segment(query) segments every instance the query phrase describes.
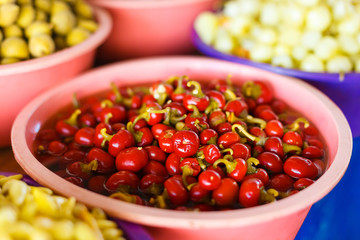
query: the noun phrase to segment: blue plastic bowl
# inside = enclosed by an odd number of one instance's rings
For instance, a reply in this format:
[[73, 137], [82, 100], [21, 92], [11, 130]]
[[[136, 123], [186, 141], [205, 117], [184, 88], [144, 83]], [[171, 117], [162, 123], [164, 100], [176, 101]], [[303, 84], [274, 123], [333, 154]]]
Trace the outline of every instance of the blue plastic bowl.
[[347, 73], [342, 76], [336, 73], [320, 73], [306, 72], [298, 70], [273, 66], [270, 64], [256, 62], [243, 58], [223, 53], [216, 50], [211, 46], [204, 43], [193, 28], [191, 37], [194, 45], [203, 55], [215, 58], [252, 66], [283, 75], [285, 75], [305, 80], [316, 87], [327, 95], [338, 105], [345, 115], [350, 125], [354, 137], [360, 136], [360, 113], [359, 109], [360, 103], [360, 73], [350, 72], [352, 73]]
[[[116, 222], [119, 228], [120, 227], [124, 232], [124, 234], [127, 240], [152, 240], [152, 238], [144, 228], [139, 225], [132, 223], [124, 221], [118, 219], [110, 218], [112, 220]], [[28, 175], [22, 174], [23, 176], [22, 180], [28, 184], [32, 186], [41, 186], [29, 176]], [[10, 176], [18, 173], [6, 172], [0, 172], [0, 175], [6, 176]]]

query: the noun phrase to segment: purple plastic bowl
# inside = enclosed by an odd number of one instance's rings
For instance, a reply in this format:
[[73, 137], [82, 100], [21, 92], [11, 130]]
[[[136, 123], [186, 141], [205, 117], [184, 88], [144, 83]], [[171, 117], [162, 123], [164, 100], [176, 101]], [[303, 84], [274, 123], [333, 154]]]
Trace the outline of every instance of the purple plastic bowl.
[[[152, 240], [152, 237], [148, 234], [146, 230], [140, 226], [136, 224], [124, 221], [118, 219], [110, 218], [111, 220], [115, 221], [120, 228], [124, 231], [127, 240]], [[28, 184], [34, 186], [41, 186], [29, 176], [24, 174], [21, 175], [23, 175], [23, 179], [22, 180]], [[6, 176], [10, 176], [18, 173], [8, 172], [0, 172], [0, 175]]]
[[279, 67], [272, 66], [271, 64], [261, 63], [242, 58], [236, 56], [223, 53], [216, 50], [202, 41], [193, 28], [191, 36], [194, 45], [201, 53], [207, 56], [251, 66], [259, 68], [279, 74], [298, 78], [306, 81], [316, 87], [330, 97], [341, 109], [345, 115], [350, 125], [354, 137], [360, 136], [360, 112], [358, 109], [360, 105], [360, 73], [347, 73], [342, 76], [336, 73], [319, 73], [307, 72]]

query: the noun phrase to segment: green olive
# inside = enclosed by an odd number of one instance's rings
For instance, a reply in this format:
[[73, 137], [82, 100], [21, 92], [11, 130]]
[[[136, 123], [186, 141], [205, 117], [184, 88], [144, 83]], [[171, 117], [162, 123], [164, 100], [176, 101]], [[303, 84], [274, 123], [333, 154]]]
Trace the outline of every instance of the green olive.
[[38, 34], [46, 34], [50, 36], [51, 36], [52, 32], [52, 26], [51, 24], [44, 21], [36, 21], [32, 23], [25, 29], [25, 35], [28, 39], [29, 38]]
[[98, 28], [98, 24], [94, 21], [93, 20], [85, 19], [80, 18], [79, 20], [78, 18], [78, 25], [76, 26], [84, 28], [90, 31], [91, 32], [95, 32], [97, 29]]
[[53, 1], [51, 8], [51, 15], [53, 15], [57, 13], [65, 10], [70, 11], [72, 11], [70, 7], [65, 1], [60, 1], [57, 0]]
[[1, 61], [1, 63], [2, 65], [14, 63], [21, 61], [20, 59], [14, 58], [3, 58]]
[[22, 30], [18, 25], [14, 24], [13, 25], [6, 27], [3, 28], [4, 34], [4, 35], [6, 38], [13, 37], [23, 37], [23, 32]]
[[16, 0], [0, 0], [0, 5], [8, 3], [15, 3]]
[[65, 37], [61, 36], [55, 36], [54, 39], [55, 44], [56, 48], [56, 50], [61, 50], [68, 47], [68, 45], [67, 45]]
[[51, 16], [51, 22], [54, 26], [54, 32], [57, 34], [62, 35], [66, 35], [75, 27], [76, 23], [76, 18], [74, 14], [70, 11], [68, 10], [64, 10], [59, 12], [58, 12]]
[[46, 12], [42, 10], [38, 9], [37, 8], [36, 13], [35, 21], [48, 21], [48, 16]]
[[9, 37], [11, 38], [7, 38], [2, 42], [1, 49], [1, 56], [4, 58], [10, 58], [27, 59], [29, 56], [29, 52], [28, 47], [26, 42], [23, 38], [17, 37]]
[[17, 20], [17, 23], [20, 27], [25, 28], [32, 23], [35, 19], [36, 15], [36, 11], [34, 7], [32, 5], [28, 4], [29, 5], [25, 5], [21, 6], [21, 8], [19, 16]]
[[13, 3], [6, 3], [2, 5], [0, 5], [0, 26], [3, 27], [9, 26], [13, 24], [14, 24], [18, 17], [20, 11], [20, 7], [17, 5]]
[[50, 35], [44, 34], [37, 34], [39, 35], [32, 36], [29, 40], [29, 46], [30, 54], [34, 57], [42, 57], [50, 54], [54, 52], [55, 50], [55, 44], [53, 40]]
[[93, 17], [93, 10], [91, 6], [89, 4], [82, 0], [77, 0], [74, 6], [74, 8], [76, 13], [80, 16], [85, 18], [92, 19]]
[[52, 4], [52, 1], [50, 0], [34, 0], [34, 4], [37, 9], [40, 10], [41, 10], [47, 13], [50, 13]]
[[32, 4], [32, 0], [17, 0], [17, 3], [21, 5], [23, 5]]
[[91, 34], [92, 33], [88, 30], [80, 27], [76, 27], [68, 34], [66, 39], [67, 43], [69, 46], [73, 46], [78, 44], [86, 40]]

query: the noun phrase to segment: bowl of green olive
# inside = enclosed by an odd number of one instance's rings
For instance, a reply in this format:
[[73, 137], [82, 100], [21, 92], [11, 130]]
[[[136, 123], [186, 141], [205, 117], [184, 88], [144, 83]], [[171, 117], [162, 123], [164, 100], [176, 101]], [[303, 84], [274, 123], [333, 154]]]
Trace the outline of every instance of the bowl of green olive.
[[222, 9], [201, 13], [195, 21], [192, 36], [194, 46], [204, 55], [233, 62], [244, 64], [304, 80], [315, 86], [331, 98], [341, 109], [349, 121], [354, 137], [360, 136], [360, 114], [357, 110], [360, 103], [360, 86], [359, 82], [360, 74], [360, 6], [359, 1], [320, 1], [316, 0], [304, 1], [299, 0], [293, 1], [270, 1], [258, 0], [254, 1], [238, 0], [226, 1]]
[[12, 123], [20, 109], [29, 101], [40, 93], [77, 75], [93, 66], [97, 48], [104, 42], [110, 33], [112, 24], [111, 16], [104, 10], [92, 6], [82, 0], [67, 1], [63, 0], [52, 1], [48, 0], [37, 0], [33, 1], [21, 0], [5, 0], [0, 2], [0, 108], [5, 114], [1, 114], [0, 121], [2, 127], [0, 131], [0, 147], [10, 146], [10, 130]]

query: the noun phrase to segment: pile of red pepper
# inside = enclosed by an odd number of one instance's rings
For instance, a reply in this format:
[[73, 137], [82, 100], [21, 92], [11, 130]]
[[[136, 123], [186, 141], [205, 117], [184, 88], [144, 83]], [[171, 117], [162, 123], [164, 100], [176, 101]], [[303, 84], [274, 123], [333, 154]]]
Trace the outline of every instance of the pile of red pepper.
[[192, 80], [185, 76], [171, 78], [148, 87], [117, 87], [114, 83], [110, 92], [80, 100], [74, 95], [73, 107], [60, 112], [63, 116], [52, 121], [38, 133], [35, 146], [37, 158], [46, 166], [69, 181], [92, 191], [125, 201], [155, 207], [182, 210], [197, 210], [202, 211], [230, 209], [254, 206], [275, 201], [293, 194], [307, 187], [323, 174], [325, 167], [325, 154], [324, 145], [317, 129], [303, 117], [291, 109], [282, 101], [274, 97], [272, 89], [263, 81], [248, 81], [240, 85], [232, 85], [230, 78], [203, 83]]

